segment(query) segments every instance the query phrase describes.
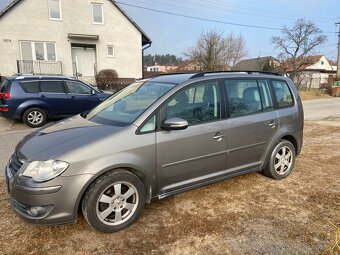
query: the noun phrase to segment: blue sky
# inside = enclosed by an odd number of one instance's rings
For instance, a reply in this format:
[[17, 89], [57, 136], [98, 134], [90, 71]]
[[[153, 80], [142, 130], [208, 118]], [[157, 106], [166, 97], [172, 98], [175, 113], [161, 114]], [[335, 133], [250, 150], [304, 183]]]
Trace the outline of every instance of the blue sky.
[[151, 38], [153, 42], [152, 47], [146, 51], [146, 54], [164, 54], [168, 53], [181, 56], [184, 51], [190, 47], [202, 31], [207, 31], [212, 29], [227, 34], [231, 32], [237, 34], [241, 33], [246, 40], [247, 56], [249, 58], [268, 55], [277, 56], [279, 51], [270, 44], [271, 36], [280, 35], [279, 30], [264, 29], [217, 23], [207, 21], [191, 19], [143, 9], [125, 5], [126, 4], [155, 9], [159, 11], [176, 13], [182, 15], [193, 16], [199, 18], [215, 20], [228, 23], [238, 23], [247, 25], [268, 27], [273, 28], [281, 28], [285, 26], [291, 27], [298, 18], [305, 18], [312, 21], [328, 36], [328, 40], [324, 45], [317, 48], [317, 53], [326, 55], [330, 59], [336, 60], [337, 56], [337, 33], [338, 29], [334, 23], [340, 21], [340, 1], [338, 0], [259, 0], [245, 0], [241, 1], [233, 0], [117, 0], [118, 4], [122, 7]]

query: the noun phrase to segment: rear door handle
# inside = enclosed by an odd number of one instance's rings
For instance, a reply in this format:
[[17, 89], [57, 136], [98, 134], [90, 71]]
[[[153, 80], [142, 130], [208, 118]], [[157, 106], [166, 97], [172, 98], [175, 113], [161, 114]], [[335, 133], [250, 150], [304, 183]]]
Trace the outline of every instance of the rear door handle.
[[277, 124], [277, 122], [273, 121], [272, 121], [268, 124], [270, 126], [268, 127], [275, 128]]
[[218, 133], [217, 132], [213, 138], [214, 139], [218, 141], [221, 141], [225, 136], [225, 135], [219, 132]]

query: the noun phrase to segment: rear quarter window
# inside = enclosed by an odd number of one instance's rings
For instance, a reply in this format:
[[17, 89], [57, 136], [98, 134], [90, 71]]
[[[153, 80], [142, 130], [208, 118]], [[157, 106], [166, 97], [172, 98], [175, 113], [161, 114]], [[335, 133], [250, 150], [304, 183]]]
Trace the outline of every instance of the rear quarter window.
[[1, 83], [0, 88], [0, 93], [3, 93], [10, 92], [11, 82], [8, 80], [6, 79]]
[[280, 108], [292, 106], [294, 105], [293, 98], [292, 94], [287, 83], [283, 81], [272, 81], [273, 87], [273, 91], [275, 95], [276, 99], [277, 107]]
[[37, 81], [33, 81], [35, 82], [23, 82], [20, 84], [23, 89], [26, 93], [38, 93], [39, 91], [39, 82]]

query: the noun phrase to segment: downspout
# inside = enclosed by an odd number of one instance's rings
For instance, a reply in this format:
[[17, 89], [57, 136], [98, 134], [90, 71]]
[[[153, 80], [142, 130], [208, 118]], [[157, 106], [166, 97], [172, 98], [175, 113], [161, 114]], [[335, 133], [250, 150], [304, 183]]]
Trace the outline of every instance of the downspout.
[[142, 48], [142, 79], [144, 79], [144, 51], [149, 48], [151, 47], [152, 43], [152, 41], [150, 41], [146, 47]]

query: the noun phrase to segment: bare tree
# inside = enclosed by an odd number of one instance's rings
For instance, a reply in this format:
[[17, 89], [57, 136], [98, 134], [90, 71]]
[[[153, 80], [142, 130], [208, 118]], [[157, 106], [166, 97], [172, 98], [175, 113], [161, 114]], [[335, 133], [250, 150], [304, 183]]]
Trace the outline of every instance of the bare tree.
[[282, 30], [282, 35], [272, 37], [271, 42], [277, 48], [282, 51], [278, 57], [281, 62], [281, 72], [290, 72], [290, 78], [296, 81], [299, 87], [300, 84], [299, 73], [302, 68], [311, 64], [313, 60], [312, 55], [315, 54], [315, 48], [325, 42], [327, 38], [317, 26], [312, 22], [304, 19], [300, 19], [295, 22], [294, 27], [290, 28], [284, 27]]
[[187, 50], [184, 54], [186, 56], [192, 61], [198, 64], [202, 70], [212, 71], [228, 69], [241, 59], [246, 56], [245, 45], [245, 41], [242, 35], [235, 36], [232, 32], [226, 36], [222, 35], [224, 34], [213, 30], [206, 32], [202, 32], [200, 36], [192, 47]]

